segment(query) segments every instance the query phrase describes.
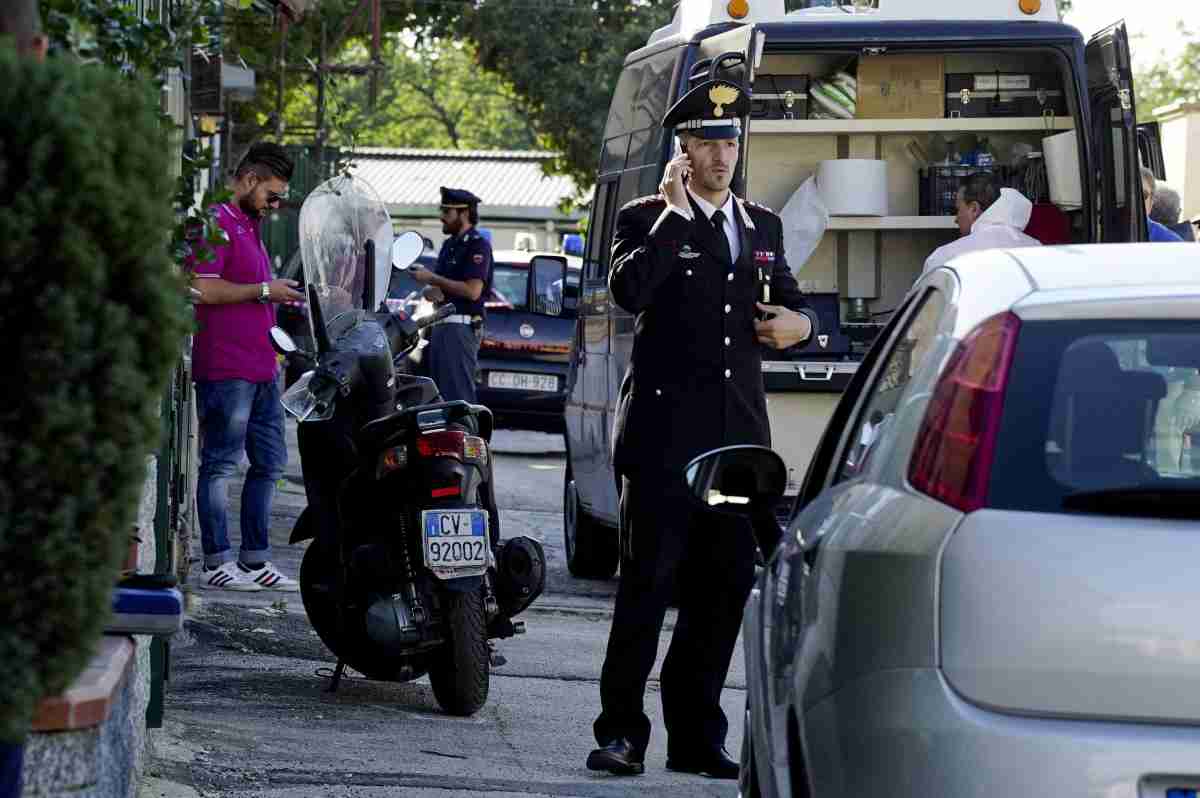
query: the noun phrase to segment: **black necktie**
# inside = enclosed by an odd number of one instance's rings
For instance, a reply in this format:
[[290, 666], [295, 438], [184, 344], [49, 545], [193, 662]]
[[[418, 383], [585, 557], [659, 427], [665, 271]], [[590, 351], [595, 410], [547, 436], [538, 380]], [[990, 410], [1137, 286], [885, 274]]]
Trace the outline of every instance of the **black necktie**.
[[725, 265], [731, 265], [733, 264], [730, 244], [725, 232], [725, 216], [722, 210], [718, 209], [712, 216], [711, 219], [724, 260]]

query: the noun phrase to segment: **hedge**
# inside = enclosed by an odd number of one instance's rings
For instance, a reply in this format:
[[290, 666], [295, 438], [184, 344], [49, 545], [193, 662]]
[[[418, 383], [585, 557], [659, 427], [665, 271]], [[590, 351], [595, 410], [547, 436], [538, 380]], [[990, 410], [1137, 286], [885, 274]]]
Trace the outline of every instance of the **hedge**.
[[64, 57], [41, 65], [0, 48], [0, 359], [0, 591], [0, 741], [17, 742], [25, 737], [37, 700], [63, 690], [87, 662], [107, 617], [122, 550], [129, 541], [146, 472], [146, 457], [158, 442], [160, 400], [179, 353], [189, 318], [180, 274], [168, 256], [166, 244], [173, 221], [169, 145], [152, 90], [101, 66], [84, 66]]

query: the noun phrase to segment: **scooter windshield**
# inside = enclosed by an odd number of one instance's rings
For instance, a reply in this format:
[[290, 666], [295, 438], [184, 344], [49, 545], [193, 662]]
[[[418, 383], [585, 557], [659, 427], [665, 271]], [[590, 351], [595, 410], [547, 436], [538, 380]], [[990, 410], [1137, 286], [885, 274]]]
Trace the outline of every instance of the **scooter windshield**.
[[[340, 316], [354, 310], [375, 311], [386, 295], [391, 268], [390, 257], [393, 234], [391, 220], [376, 191], [362, 179], [344, 173], [324, 182], [311, 192], [300, 209], [299, 233], [305, 283], [315, 286], [326, 328], [332, 327]], [[364, 304], [364, 288], [368, 269], [374, 269], [373, 295]], [[374, 259], [369, 265], [366, 261], [366, 243], [374, 241]]]

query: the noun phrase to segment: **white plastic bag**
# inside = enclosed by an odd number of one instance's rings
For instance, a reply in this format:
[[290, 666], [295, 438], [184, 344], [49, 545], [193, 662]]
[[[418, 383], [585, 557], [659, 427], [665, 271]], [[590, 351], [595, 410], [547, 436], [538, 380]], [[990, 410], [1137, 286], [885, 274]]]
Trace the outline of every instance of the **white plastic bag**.
[[789, 265], [794, 273], [798, 272], [812, 255], [829, 225], [829, 216], [828, 211], [819, 194], [815, 175], [803, 183], [787, 202], [780, 213], [783, 226], [783, 239]]

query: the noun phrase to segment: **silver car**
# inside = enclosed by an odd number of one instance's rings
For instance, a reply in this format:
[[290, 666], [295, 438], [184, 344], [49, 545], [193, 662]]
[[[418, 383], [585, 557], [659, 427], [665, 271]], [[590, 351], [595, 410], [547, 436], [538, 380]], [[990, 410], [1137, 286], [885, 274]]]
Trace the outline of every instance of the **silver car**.
[[[845, 393], [816, 452], [787, 529], [763, 532], [765, 501], [782, 493], [782, 464], [769, 449], [742, 447], [701, 457], [688, 473], [698, 497], [721, 511], [753, 515], [769, 557], [749, 599], [743, 629], [748, 690], [740, 788], [742, 796], [992, 796], [1195, 798], [1200, 790], [1200, 247], [1164, 244], [1092, 246], [981, 252], [922, 277], [900, 307]], [[746, 464], [759, 474], [758, 497]]]

